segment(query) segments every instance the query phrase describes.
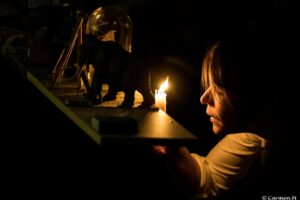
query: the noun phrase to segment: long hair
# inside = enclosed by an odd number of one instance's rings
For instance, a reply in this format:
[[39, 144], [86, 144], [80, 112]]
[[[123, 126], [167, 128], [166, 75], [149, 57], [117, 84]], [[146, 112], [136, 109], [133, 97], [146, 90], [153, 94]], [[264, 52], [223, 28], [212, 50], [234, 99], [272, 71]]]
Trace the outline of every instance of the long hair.
[[278, 92], [279, 88], [279, 76], [278, 69], [281, 64], [278, 48], [274, 45], [274, 41], [255, 35], [247, 36], [245, 35], [241, 37], [231, 37], [215, 43], [208, 50], [204, 57], [202, 66], [201, 83], [202, 89], [204, 90], [211, 86], [212, 91], [212, 95], [216, 95], [220, 90], [225, 93], [234, 108], [245, 121], [254, 120], [259, 120], [266, 117], [267, 113], [274, 113], [279, 105], [279, 96]]
[[230, 88], [227, 83], [229, 83], [234, 80], [227, 80], [228, 78], [224, 75], [229, 74], [224, 71], [224, 64], [222, 56], [222, 41], [221, 41], [214, 43], [209, 49], [205, 55], [202, 65], [201, 80], [201, 87], [202, 91], [206, 91], [210, 86], [211, 88], [211, 97], [209, 98], [215, 98], [215, 99], [219, 97], [218, 94], [222, 93], [222, 94], [228, 101], [230, 106], [233, 107], [233, 104], [232, 104], [234, 100], [230, 94]]

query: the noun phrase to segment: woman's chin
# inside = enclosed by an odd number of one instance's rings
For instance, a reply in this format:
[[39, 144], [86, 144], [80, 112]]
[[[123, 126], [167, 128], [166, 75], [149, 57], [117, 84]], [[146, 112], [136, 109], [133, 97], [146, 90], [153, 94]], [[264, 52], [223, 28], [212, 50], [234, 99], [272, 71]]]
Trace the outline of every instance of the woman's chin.
[[213, 125], [212, 130], [213, 128], [213, 132], [216, 136], [217, 135], [221, 134], [222, 131], [220, 127], [215, 125]]

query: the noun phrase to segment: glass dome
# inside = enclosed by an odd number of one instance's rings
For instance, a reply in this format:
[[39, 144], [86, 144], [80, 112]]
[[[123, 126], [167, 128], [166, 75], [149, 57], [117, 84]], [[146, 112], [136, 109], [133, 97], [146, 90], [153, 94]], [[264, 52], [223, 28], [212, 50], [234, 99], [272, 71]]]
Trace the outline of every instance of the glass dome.
[[132, 30], [132, 23], [129, 15], [119, 8], [110, 6], [104, 6], [98, 8], [91, 13], [88, 18], [86, 26], [86, 34], [91, 34], [95, 36], [102, 41], [112, 41], [116, 42], [126, 50], [126, 51], [131, 52]]

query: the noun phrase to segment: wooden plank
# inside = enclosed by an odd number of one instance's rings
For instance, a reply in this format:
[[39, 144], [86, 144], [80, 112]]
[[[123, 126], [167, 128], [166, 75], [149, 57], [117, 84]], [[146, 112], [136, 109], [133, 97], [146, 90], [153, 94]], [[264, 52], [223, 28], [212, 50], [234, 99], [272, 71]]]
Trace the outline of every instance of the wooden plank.
[[[68, 99], [81, 98], [83, 99], [82, 92], [71, 86], [72, 84], [68, 83], [65, 88], [62, 84], [56, 88], [49, 89], [49, 84], [45, 81], [41, 81], [33, 75], [35, 74], [28, 71], [27, 74], [27, 79], [37, 88], [57, 107], [78, 126], [91, 138], [98, 144], [151, 144], [149, 145], [158, 144], [174, 143], [187, 144], [197, 140], [197, 137], [191, 133], [166, 113], [161, 110], [156, 111], [148, 109], [132, 108], [119, 108], [115, 106], [120, 103], [124, 95], [122, 92], [117, 95], [117, 100], [106, 104], [94, 106], [81, 107], [75, 106], [66, 106], [64, 101]], [[134, 118], [138, 123], [138, 134], [125, 134], [121, 132], [113, 134], [106, 134], [100, 133], [92, 128], [91, 122], [92, 116], [109, 117], [113, 116], [114, 117], [123, 116], [125, 115]], [[136, 102], [137, 106], [141, 100], [138, 93], [135, 95], [138, 97]], [[80, 93], [76, 93], [77, 90]], [[76, 94], [74, 96], [70, 94]]]
[[102, 143], [101, 142], [101, 138], [99, 134], [86, 123], [82, 118], [72, 111], [72, 109], [68, 107], [57, 97], [50, 91], [45, 86], [45, 85], [40, 82], [33, 74], [28, 71], [27, 72], [27, 79], [41, 92], [58, 108], [65, 114], [76, 124], [92, 139], [98, 144]]

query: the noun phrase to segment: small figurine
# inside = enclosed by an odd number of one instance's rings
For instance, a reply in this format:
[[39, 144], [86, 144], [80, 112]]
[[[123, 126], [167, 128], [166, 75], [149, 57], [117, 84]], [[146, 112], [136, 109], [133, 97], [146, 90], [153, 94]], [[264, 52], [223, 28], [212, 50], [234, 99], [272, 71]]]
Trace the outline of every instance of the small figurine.
[[[132, 54], [123, 49], [120, 45], [112, 41], [104, 41], [98, 40], [94, 35], [86, 35], [80, 51], [80, 66], [92, 64], [94, 67], [94, 72], [91, 85], [88, 93], [88, 97], [94, 105], [99, 104], [105, 101], [115, 100], [118, 91], [124, 91], [125, 95], [123, 103], [120, 105], [123, 107], [132, 107], [134, 103], [134, 94], [137, 89], [143, 96], [143, 102], [141, 106], [150, 108], [156, 102], [149, 86], [149, 73], [134, 62], [134, 58]], [[108, 83], [109, 87], [108, 93], [102, 98], [100, 94], [104, 83]]]

